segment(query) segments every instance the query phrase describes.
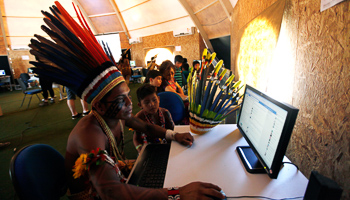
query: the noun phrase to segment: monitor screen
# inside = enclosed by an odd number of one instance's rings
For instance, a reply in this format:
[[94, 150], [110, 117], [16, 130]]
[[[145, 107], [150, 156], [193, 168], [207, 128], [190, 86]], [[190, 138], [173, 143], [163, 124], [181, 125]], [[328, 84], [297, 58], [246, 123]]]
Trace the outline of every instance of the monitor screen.
[[[237, 124], [238, 128], [250, 146], [248, 149], [237, 149], [240, 156], [244, 162], [248, 160], [248, 157], [253, 157], [253, 163], [243, 163], [249, 172], [254, 173], [267, 173], [272, 178], [277, 178], [278, 173], [282, 165], [282, 161], [290, 139], [291, 135], [297, 116], [299, 110], [290, 105], [279, 102], [263, 93], [248, 85], [247, 84]], [[256, 163], [256, 172], [253, 168]], [[247, 155], [241, 155], [241, 153], [246, 154]]]
[[0, 70], [0, 76], [5, 76], [6, 75], [5, 70]]
[[131, 67], [135, 67], [136, 65], [135, 61], [134, 60], [130, 60], [130, 65]]

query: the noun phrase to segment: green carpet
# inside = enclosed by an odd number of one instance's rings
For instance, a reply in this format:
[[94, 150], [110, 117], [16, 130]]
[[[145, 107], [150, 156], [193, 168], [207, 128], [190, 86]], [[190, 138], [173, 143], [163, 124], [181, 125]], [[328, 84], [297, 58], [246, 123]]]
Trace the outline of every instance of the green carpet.
[[[5, 200], [16, 199], [15, 194], [9, 175], [9, 167], [10, 161], [15, 152], [14, 149], [18, 150], [25, 146], [32, 144], [41, 143], [50, 145], [57, 150], [64, 156], [65, 155], [67, 139], [70, 132], [79, 120], [80, 119], [72, 120], [71, 115], [65, 100], [60, 101], [56, 97], [56, 102], [47, 106], [41, 107], [37, 106], [40, 102], [36, 96], [33, 96], [29, 108], [27, 109], [29, 99], [27, 98], [21, 108], [20, 107], [24, 94], [20, 91], [8, 91], [4, 88], [0, 88], [0, 104], [3, 114], [0, 118], [0, 142], [12, 142], [9, 146], [0, 149], [0, 162], [1, 160], [0, 170], [0, 199]], [[132, 133], [126, 127], [125, 134], [125, 154], [128, 159], [136, 159], [137, 153], [132, 142]], [[140, 109], [137, 105], [136, 89], [141, 85], [136, 83], [130, 83], [131, 94], [133, 103], [133, 113], [136, 114]], [[80, 101], [76, 100], [76, 108], [78, 112], [82, 111]], [[59, 97], [58, 89], [54, 89], [57, 97]], [[41, 99], [43, 95], [39, 94], [39, 98]], [[66, 197], [62, 197], [62, 199], [67, 199]]]

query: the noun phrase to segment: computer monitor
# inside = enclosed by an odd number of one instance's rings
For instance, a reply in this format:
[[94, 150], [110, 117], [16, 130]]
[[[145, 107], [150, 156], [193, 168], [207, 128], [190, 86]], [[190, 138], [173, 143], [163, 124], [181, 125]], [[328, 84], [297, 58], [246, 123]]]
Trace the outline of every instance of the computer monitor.
[[5, 70], [0, 70], [0, 76], [5, 76], [6, 75]]
[[135, 67], [136, 65], [135, 61], [134, 60], [130, 60], [130, 65], [131, 67]]
[[299, 110], [292, 106], [278, 101], [250, 86], [246, 84], [245, 92], [240, 111], [237, 126], [239, 130], [246, 140], [250, 147], [237, 147], [237, 151], [247, 171], [251, 173], [267, 173], [270, 178], [277, 178], [279, 172], [282, 166], [282, 161], [286, 151], [291, 135], [297, 116]]
[[33, 73], [33, 70], [30, 68], [28, 68], [28, 72], [29, 74]]

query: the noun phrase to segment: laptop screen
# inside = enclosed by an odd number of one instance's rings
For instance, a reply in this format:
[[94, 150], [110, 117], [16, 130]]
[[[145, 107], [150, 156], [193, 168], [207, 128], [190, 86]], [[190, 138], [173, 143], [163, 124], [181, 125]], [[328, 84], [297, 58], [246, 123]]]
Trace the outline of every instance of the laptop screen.
[[5, 70], [0, 70], [0, 76], [5, 76], [6, 75]]

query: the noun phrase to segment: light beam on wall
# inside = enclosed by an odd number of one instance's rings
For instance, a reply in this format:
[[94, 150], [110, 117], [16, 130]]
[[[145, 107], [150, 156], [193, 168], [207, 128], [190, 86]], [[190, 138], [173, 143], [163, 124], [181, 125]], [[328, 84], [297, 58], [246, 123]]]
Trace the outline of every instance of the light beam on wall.
[[273, 54], [275, 48], [278, 35], [269, 21], [265, 18], [257, 18], [251, 22], [245, 29], [242, 35], [240, 42], [240, 47], [237, 59], [238, 72], [240, 78], [243, 82], [251, 85], [259, 90], [266, 91], [266, 87], [268, 78], [268, 68], [271, 63], [272, 58]]

